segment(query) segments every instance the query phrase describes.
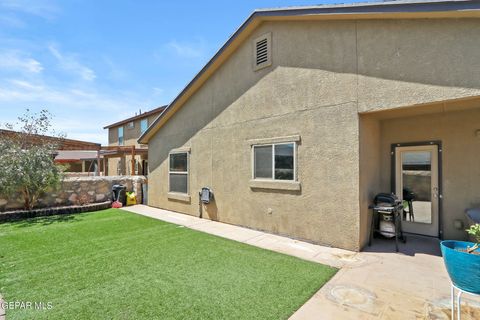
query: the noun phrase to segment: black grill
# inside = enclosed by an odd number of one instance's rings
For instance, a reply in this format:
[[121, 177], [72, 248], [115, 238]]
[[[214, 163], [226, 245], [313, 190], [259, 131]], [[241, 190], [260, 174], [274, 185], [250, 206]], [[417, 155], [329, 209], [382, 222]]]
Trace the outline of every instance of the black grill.
[[[375, 233], [379, 233], [385, 235], [389, 235], [395, 238], [395, 247], [397, 252], [399, 251], [398, 244], [399, 239], [405, 243], [406, 239], [403, 234], [401, 222], [403, 209], [402, 201], [397, 198], [394, 194], [384, 193], [380, 193], [375, 196], [373, 205], [369, 206], [372, 211], [372, 216], [369, 245], [370, 246]], [[382, 220], [394, 225], [394, 231], [381, 230], [379, 223]]]

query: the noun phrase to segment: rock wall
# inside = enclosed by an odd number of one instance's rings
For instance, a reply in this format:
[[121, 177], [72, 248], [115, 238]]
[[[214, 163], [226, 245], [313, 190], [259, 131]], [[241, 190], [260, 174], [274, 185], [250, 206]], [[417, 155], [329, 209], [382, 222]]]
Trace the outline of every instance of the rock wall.
[[[137, 197], [137, 203], [142, 203], [143, 196], [142, 191], [142, 185], [146, 183], [146, 178], [143, 176], [115, 176], [97, 177], [91, 176], [89, 177], [65, 177], [60, 186], [55, 190], [45, 193], [37, 203], [36, 208], [40, 208], [71, 205], [84, 205], [90, 203], [99, 203], [112, 199], [112, 186], [116, 184], [121, 184], [127, 186], [127, 191], [132, 191], [136, 193]], [[23, 209], [23, 199], [20, 193], [8, 198], [0, 198], [0, 212], [10, 210]]]

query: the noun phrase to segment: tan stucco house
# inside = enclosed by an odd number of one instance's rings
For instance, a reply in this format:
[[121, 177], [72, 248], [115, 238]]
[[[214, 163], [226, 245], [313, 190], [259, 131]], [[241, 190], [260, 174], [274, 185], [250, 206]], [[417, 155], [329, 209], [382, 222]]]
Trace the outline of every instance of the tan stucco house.
[[106, 126], [103, 128], [108, 130], [108, 147], [102, 147], [102, 154], [105, 158], [105, 171], [109, 176], [120, 175], [147, 175], [148, 171], [148, 145], [138, 143], [139, 138], [167, 106], [161, 106], [145, 112], [139, 110], [138, 114]]
[[[149, 205], [220, 221], [281, 234], [322, 244], [355, 250], [363, 249], [368, 240], [371, 213], [368, 207], [377, 192], [394, 192], [401, 198], [404, 188], [416, 193], [412, 215], [405, 215], [404, 231], [439, 238], [464, 238], [464, 210], [470, 207], [480, 206], [480, 1], [432, 1], [426, 2], [396, 1], [394, 2], [256, 10], [240, 27], [207, 64], [150, 126], [138, 141], [149, 146]], [[213, 189], [214, 200], [199, 207], [199, 192], [203, 186]]]

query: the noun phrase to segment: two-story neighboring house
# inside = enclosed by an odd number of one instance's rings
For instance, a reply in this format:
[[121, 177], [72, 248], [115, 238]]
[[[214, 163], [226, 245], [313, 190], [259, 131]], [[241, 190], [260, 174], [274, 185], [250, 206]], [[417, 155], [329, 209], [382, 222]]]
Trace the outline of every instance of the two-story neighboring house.
[[109, 175], [148, 175], [148, 146], [137, 142], [138, 138], [146, 131], [148, 127], [160, 114], [166, 106], [162, 106], [149, 111], [137, 114], [134, 116], [109, 125], [103, 128], [108, 130], [108, 150], [102, 152], [106, 160], [105, 163], [105, 171]]

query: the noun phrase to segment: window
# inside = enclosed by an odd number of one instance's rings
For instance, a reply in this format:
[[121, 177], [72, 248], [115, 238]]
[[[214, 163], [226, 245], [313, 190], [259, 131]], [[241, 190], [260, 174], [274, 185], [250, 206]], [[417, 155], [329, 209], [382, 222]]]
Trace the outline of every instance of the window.
[[134, 122], [132, 121], [128, 123], [127, 126], [128, 129], [133, 129], [135, 126]]
[[282, 180], [293, 181], [296, 179], [296, 169], [295, 171], [296, 163], [296, 143], [292, 142], [287, 143], [283, 143], [264, 145], [253, 145], [253, 178], [256, 179]]
[[147, 129], [148, 127], [148, 118], [144, 119], [143, 118], [140, 122], [140, 129], [142, 135]]
[[120, 146], [124, 145], [124, 132], [123, 127], [119, 127], [118, 130], [118, 142]]
[[142, 175], [147, 176], [148, 174], [148, 160], [143, 160], [142, 163]]
[[136, 175], [138, 175], [140, 172], [140, 164], [138, 160], [134, 160], [135, 174]]
[[268, 33], [262, 36], [255, 39], [253, 47], [254, 51], [254, 70], [258, 70], [271, 65], [272, 64], [271, 59], [271, 33]]
[[188, 152], [176, 152], [170, 154], [169, 159], [169, 192], [188, 194], [188, 171], [189, 159]]

